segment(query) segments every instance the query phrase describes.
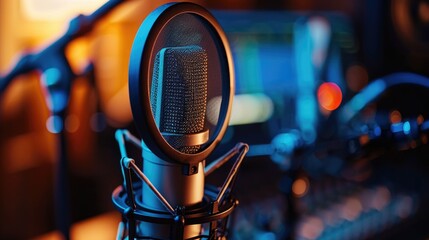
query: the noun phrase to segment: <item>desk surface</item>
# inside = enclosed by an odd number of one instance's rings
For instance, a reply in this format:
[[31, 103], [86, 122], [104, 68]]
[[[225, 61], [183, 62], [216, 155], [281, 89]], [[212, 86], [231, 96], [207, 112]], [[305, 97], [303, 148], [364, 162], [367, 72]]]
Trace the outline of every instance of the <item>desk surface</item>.
[[[91, 218], [87, 219], [83, 221], [73, 224], [70, 231], [71, 239], [74, 240], [85, 240], [89, 239], [94, 240], [101, 240], [116, 239], [118, 225], [121, 219], [121, 216], [119, 212], [110, 212]], [[33, 239], [34, 240], [62, 240], [60, 233], [57, 231], [49, 233]]]

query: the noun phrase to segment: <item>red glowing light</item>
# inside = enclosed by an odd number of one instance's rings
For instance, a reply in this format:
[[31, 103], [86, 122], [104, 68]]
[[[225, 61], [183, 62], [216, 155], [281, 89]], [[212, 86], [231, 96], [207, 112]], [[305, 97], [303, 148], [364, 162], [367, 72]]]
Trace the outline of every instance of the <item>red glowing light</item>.
[[332, 82], [328, 82], [321, 84], [318, 89], [317, 95], [318, 97], [319, 105], [326, 110], [331, 111], [335, 110], [336, 109], [340, 106], [342, 99], [342, 94], [341, 90], [338, 85]]

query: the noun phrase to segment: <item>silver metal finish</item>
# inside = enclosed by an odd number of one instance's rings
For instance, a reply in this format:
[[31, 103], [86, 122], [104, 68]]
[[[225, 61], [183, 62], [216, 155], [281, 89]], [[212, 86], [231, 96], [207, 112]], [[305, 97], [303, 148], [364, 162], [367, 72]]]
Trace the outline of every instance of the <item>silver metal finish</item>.
[[[204, 161], [198, 164], [198, 173], [191, 175], [187, 175], [183, 174], [183, 164], [178, 164], [165, 161], [159, 158], [144, 146], [143, 155], [144, 160], [143, 165], [143, 173], [149, 178], [154, 186], [165, 198], [173, 207], [182, 206], [189, 208], [197, 207], [202, 202], [204, 195]], [[139, 227], [142, 232], [146, 235], [158, 238], [168, 238], [170, 226], [166, 225], [159, 225], [151, 223], [141, 223]], [[142, 203], [144, 207], [155, 210], [165, 211], [165, 208], [156, 195], [151, 191], [151, 187], [147, 184], [143, 184], [143, 194]], [[184, 238], [190, 238], [201, 234], [201, 225], [191, 225], [185, 226], [184, 233]]]

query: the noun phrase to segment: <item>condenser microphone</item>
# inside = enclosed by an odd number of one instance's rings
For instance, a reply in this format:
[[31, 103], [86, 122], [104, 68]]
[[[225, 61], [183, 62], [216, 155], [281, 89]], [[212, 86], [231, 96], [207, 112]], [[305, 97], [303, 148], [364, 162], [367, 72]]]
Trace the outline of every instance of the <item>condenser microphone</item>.
[[203, 131], [206, 113], [208, 76], [207, 69], [207, 55], [204, 49], [199, 46], [193, 45], [194, 46], [172, 47], [164, 48], [156, 55], [153, 72], [151, 94], [151, 100], [152, 110], [156, 123], [162, 134], [172, 146], [182, 152], [191, 154], [197, 152], [201, 145], [196, 143], [202, 139], [208, 141], [208, 130]]
[[[208, 139], [208, 130], [204, 130], [204, 122], [206, 114], [207, 94], [207, 54], [203, 48], [195, 46], [172, 47], [164, 48], [156, 54], [151, 85], [151, 107], [155, 121], [162, 135], [170, 145], [181, 152], [189, 154], [196, 153], [199, 149]], [[204, 161], [199, 162], [191, 173], [187, 172], [186, 165], [173, 162], [157, 157], [147, 146], [143, 146], [143, 172], [164, 197], [174, 206], [183, 206], [187, 208], [197, 207], [202, 202], [204, 194]], [[142, 202], [143, 206], [153, 210], [162, 211], [165, 207], [152, 192], [147, 184], [143, 184], [143, 194]], [[158, 238], [168, 238], [169, 230], [168, 226], [160, 226], [148, 223], [140, 223], [141, 231]], [[184, 238], [200, 235], [201, 230], [201, 224], [185, 227]]]
[[[112, 194], [113, 203], [122, 214], [123, 220], [119, 225], [117, 239], [222, 239], [228, 236], [228, 218], [238, 204], [238, 200], [233, 196], [232, 191], [237, 174], [248, 148], [247, 144], [239, 143], [232, 149], [206, 166], [206, 161], [223, 137], [229, 121], [234, 93], [234, 78], [231, 52], [225, 35], [220, 26], [211, 14], [200, 6], [190, 3], [169, 3], [158, 8], [147, 17], [138, 30], [131, 51], [129, 70], [129, 83], [130, 101], [135, 125], [141, 140], [125, 130], [117, 130], [116, 137], [120, 147], [123, 182]], [[222, 165], [232, 159], [236, 159], [221, 187], [205, 184], [205, 178]], [[130, 143], [141, 149], [141, 157], [132, 158], [128, 155], [126, 143]], [[221, 104], [213, 107], [207, 104], [211, 99], [221, 99]], [[206, 116], [216, 116], [216, 123], [209, 122]], [[134, 160], [142, 158], [141, 166]]]

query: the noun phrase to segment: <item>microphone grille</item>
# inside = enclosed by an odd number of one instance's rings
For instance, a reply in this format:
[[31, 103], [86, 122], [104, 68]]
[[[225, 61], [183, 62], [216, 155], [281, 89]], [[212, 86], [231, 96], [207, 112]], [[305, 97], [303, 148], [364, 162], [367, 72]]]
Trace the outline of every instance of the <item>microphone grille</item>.
[[[171, 47], [163, 48], [156, 56], [152, 78], [151, 93], [151, 104], [156, 122], [161, 132], [177, 134], [192, 134], [201, 132], [204, 128], [207, 98], [207, 80], [208, 76], [207, 69], [207, 54], [205, 50], [198, 46], [192, 45], [193, 46], [175, 47]], [[192, 149], [188, 151], [194, 152]]]

